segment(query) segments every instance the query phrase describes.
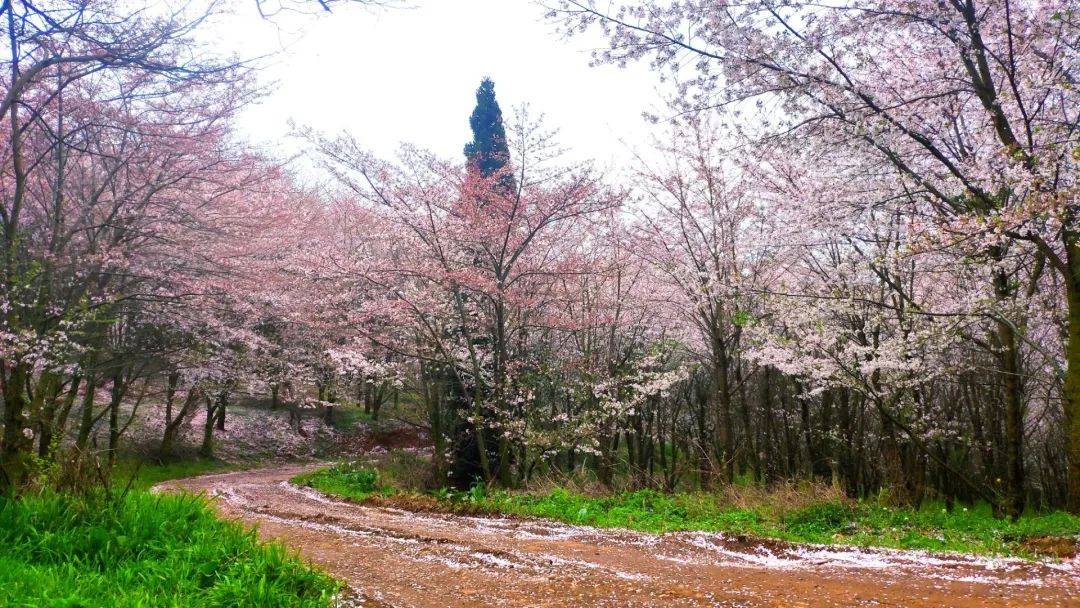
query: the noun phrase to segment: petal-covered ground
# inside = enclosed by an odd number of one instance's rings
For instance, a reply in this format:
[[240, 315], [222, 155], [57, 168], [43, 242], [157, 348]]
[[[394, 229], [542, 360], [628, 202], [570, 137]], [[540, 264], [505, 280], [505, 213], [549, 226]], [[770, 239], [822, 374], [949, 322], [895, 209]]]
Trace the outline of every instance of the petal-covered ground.
[[877, 606], [915, 607], [1080, 606], [1080, 560], [1036, 563], [1012, 559], [991, 559], [900, 551], [753, 543], [714, 533], [674, 533], [659, 535], [567, 525], [545, 521], [421, 513], [351, 504], [288, 483], [288, 479], [306, 469], [300, 465], [191, 478], [167, 483], [160, 487], [208, 493], [224, 514], [258, 525], [262, 536], [281, 539], [346, 582], [357, 596], [356, 605], [404, 607], [491, 606], [501, 607], [670, 606], [778, 607]]

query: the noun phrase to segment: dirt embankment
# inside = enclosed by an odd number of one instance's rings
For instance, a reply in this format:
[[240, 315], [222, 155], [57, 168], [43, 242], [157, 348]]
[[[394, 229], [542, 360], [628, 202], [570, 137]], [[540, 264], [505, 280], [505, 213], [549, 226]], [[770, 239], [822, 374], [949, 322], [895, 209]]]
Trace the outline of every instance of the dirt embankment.
[[330, 499], [312, 490], [293, 487], [287, 480], [305, 469], [294, 466], [200, 477], [166, 483], [164, 487], [208, 492], [226, 515], [259, 525], [261, 536], [279, 538], [348, 583], [358, 596], [357, 605], [405, 607], [488, 606], [511, 607], [662, 606], [791, 607], [859, 606], [934, 607], [1063, 606], [1080, 607], [1080, 560], [1036, 564], [1017, 560], [950, 557], [913, 552], [754, 544], [712, 533], [676, 533], [659, 536], [619, 530], [601, 530], [542, 521], [409, 512], [398, 509], [357, 505]]

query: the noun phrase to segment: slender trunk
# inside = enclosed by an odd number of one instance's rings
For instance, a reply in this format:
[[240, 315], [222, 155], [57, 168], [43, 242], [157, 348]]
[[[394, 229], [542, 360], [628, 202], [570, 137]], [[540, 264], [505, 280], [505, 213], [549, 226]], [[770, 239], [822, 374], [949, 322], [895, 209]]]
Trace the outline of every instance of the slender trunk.
[[504, 435], [500, 435], [498, 439], [498, 454], [499, 458], [498, 469], [498, 473], [499, 483], [504, 487], [510, 487], [512, 484], [512, 477], [510, 445], [509, 441]]
[[158, 458], [159, 462], [165, 461], [172, 457], [175, 443], [180, 431], [191, 412], [194, 406], [198, 401], [199, 393], [195, 389], [191, 389], [180, 410], [176, 415], [166, 426], [158, 452]]
[[[1025, 483], [1023, 457], [1023, 393], [1017, 332], [1013, 324], [1000, 317], [995, 321], [997, 347], [1001, 350], [998, 355], [1003, 384], [1005, 412], [1006, 486], [1003, 505], [1006, 514], [1015, 521], [1022, 513], [1025, 506]], [[1002, 304], [1006, 303], [1011, 296], [1012, 289], [1009, 284], [1009, 278], [1004, 270], [997, 270], [994, 277], [995, 295]]]
[[121, 402], [126, 391], [126, 383], [123, 374], [123, 367], [117, 367], [113, 373], [110, 400], [108, 407], [109, 417], [109, 429], [107, 461], [110, 467], [115, 463], [121, 429], [119, 425], [119, 414]]
[[1065, 426], [1066, 453], [1068, 466], [1067, 479], [1067, 506], [1071, 513], [1080, 514], [1080, 233], [1070, 230], [1065, 232], [1066, 258], [1069, 273], [1064, 282], [1066, 287], [1067, 315], [1066, 367], [1063, 394], [1063, 402]]
[[77, 374], [72, 377], [70, 386], [65, 394], [63, 402], [58, 411], [52, 418], [49, 424], [42, 426], [42, 431], [39, 440], [38, 456], [44, 460], [51, 460], [55, 448], [54, 437], [62, 437], [66, 428], [68, 417], [78, 393], [82, 379], [81, 375]]
[[614, 469], [612, 460], [612, 439], [610, 434], [603, 434], [599, 439], [600, 453], [598, 462], [597, 473], [598, 481], [606, 488], [612, 488], [613, 484], [613, 477]]
[[199, 454], [204, 458], [211, 458], [213, 455], [213, 443], [214, 425], [215, 421], [218, 416], [218, 409], [225, 397], [224, 392], [220, 392], [216, 400], [207, 395], [205, 399], [206, 411], [206, 415], [204, 423], [204, 430], [202, 443], [200, 447]]
[[817, 467], [815, 473], [820, 477], [828, 476], [835, 482], [837, 478], [837, 465], [835, 451], [832, 439], [833, 435], [833, 423], [834, 393], [833, 389], [826, 389], [822, 395], [821, 408], [821, 421], [820, 425], [822, 436], [817, 442], [815, 451], [818, 457]]
[[[487, 443], [486, 439], [487, 431], [485, 420], [483, 415], [480, 395], [478, 386], [473, 386], [474, 391], [472, 408], [474, 419], [473, 427], [475, 432], [476, 440], [476, 444], [481, 471], [484, 481], [489, 484], [492, 480], [492, 474], [488, 454]], [[478, 373], [475, 377], [480, 377]]]
[[386, 389], [385, 386], [381, 386], [377, 391], [372, 386], [372, 390], [368, 392], [372, 395], [371, 400], [370, 414], [373, 421], [377, 421], [379, 417], [382, 405], [386, 397], [385, 393]]
[[217, 430], [225, 431], [227, 400], [227, 395], [224, 391], [220, 397], [216, 409], [215, 422]]
[[698, 482], [699, 489], [707, 489], [711, 484], [711, 475], [712, 469], [709, 456], [712, 442], [709, 430], [709, 412], [708, 408], [709, 404], [708, 391], [700, 384], [694, 392], [694, 398], [696, 398], [698, 442], [695, 447], [697, 456]]
[[94, 420], [93, 412], [96, 389], [96, 373], [92, 370], [88, 372], [86, 387], [84, 391], [79, 431], [76, 440], [76, 447], [79, 451], [83, 451], [87, 447]]
[[166, 413], [166, 418], [165, 423], [167, 428], [171, 424], [173, 415], [173, 406], [180, 377], [179, 373], [174, 371], [169, 374], [167, 378], [167, 383], [165, 399]]
[[443, 426], [443, 415], [442, 384], [433, 380], [437, 376], [430, 369], [422, 370], [421, 384], [424, 388], [424, 394], [427, 407], [433, 445], [432, 465], [436, 483], [440, 486], [445, 482], [447, 470], [445, 460], [445, 440]]
[[0, 369], [0, 379], [3, 383], [2, 391], [4, 400], [4, 428], [0, 450], [0, 483], [5, 494], [12, 494], [24, 482], [29, 472], [30, 454], [32, 447], [32, 437], [27, 437], [23, 430], [30, 426], [23, 413], [28, 405], [25, 390], [26, 380], [30, 370], [27, 364], [20, 362], [9, 363], [5, 361], [3, 365], [6, 369]]
[[61, 379], [60, 375], [52, 371], [43, 371], [40, 376], [34, 397], [34, 404], [31, 409], [32, 414], [36, 416], [37, 421], [38, 456], [43, 457], [47, 454], [47, 450], [42, 450], [42, 445], [46, 445], [53, 435], [52, 431], [60, 404], [60, 397]]
[[763, 375], [759, 388], [759, 397], [764, 418], [763, 431], [763, 440], [760, 444], [761, 448], [761, 457], [764, 462], [764, 479], [766, 483], [771, 483], [776, 478], [776, 466], [774, 454], [772, 448], [774, 444], [773, 438], [774, 434], [774, 425], [772, 395], [772, 388], [773, 376], [771, 367], [766, 366], [763, 370]]
[[836, 448], [837, 467], [846, 495], [853, 497], [858, 496], [859, 490], [854, 461], [854, 455], [856, 450], [854, 437], [855, 433], [853, 412], [851, 406], [850, 391], [846, 388], [837, 388], [838, 396], [838, 423], [842, 438]]
[[[28, 364], [17, 360], [0, 360], [0, 392], [3, 396], [4, 411], [3, 416], [4, 430], [0, 440], [0, 490], [13, 494], [28, 473], [28, 450], [26, 443], [33, 440], [25, 437], [23, 429], [30, 427], [24, 416], [27, 401], [25, 386], [30, 369]], [[18, 111], [21, 103], [10, 103], [9, 115], [10, 153], [13, 187], [10, 196], [10, 208], [3, 226], [4, 283], [9, 286], [18, 285], [16, 265], [18, 242], [19, 217], [25, 193], [26, 171], [23, 162], [21, 143], [21, 128]], [[18, 41], [13, 6], [8, 6], [7, 17], [11, 58], [10, 75], [12, 85], [18, 81], [20, 74]], [[17, 332], [21, 327], [13, 307], [7, 313], [9, 327]]]
[[741, 358], [736, 365], [735, 371], [739, 394], [741, 424], [742, 422], [746, 458], [750, 466], [751, 472], [755, 481], [761, 481], [761, 468], [759, 454], [757, 447], [756, 434], [751, 421], [750, 410], [743, 372], [743, 364]]
[[[814, 471], [818, 458], [812, 433], [809, 400], [803, 395], [796, 395], [799, 404], [801, 433], [803, 440], [806, 457], [805, 470], [805, 474], [809, 477], [813, 477]], [[796, 382], [795, 387], [798, 392], [802, 393], [802, 387]]]
[[732, 426], [731, 398], [728, 378], [729, 362], [725, 344], [717, 328], [714, 332], [712, 340], [712, 377], [715, 406], [714, 412], [718, 443], [717, 450], [721, 476], [723, 483], [728, 484], [732, 483], [734, 476], [734, 464]]

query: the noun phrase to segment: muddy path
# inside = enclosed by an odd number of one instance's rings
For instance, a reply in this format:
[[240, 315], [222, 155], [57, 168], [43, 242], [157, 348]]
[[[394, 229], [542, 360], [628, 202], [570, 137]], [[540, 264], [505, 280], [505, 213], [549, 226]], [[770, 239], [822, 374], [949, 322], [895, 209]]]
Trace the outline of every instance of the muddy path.
[[347, 583], [359, 597], [355, 605], [398, 607], [496, 606], [501, 607], [671, 606], [780, 607], [871, 606], [921, 607], [1080, 606], [1080, 561], [1036, 564], [1016, 560], [967, 558], [894, 551], [751, 545], [713, 533], [674, 533], [659, 536], [619, 530], [603, 530], [542, 521], [418, 513], [348, 504], [290, 484], [286, 480], [305, 469], [301, 465], [205, 476], [161, 484], [161, 488], [207, 492], [224, 514], [258, 526], [261, 536], [281, 539]]

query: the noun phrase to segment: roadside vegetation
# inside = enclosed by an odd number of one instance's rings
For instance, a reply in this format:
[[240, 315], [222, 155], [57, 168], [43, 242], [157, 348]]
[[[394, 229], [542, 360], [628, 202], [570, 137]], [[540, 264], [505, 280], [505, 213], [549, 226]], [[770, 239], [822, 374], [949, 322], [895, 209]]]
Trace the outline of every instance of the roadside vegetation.
[[238, 524], [217, 519], [202, 498], [189, 495], [156, 495], [143, 491], [113, 494], [97, 491], [79, 496], [46, 491], [14, 501], [0, 500], [0, 605], [15, 607], [89, 607], [182, 606], [186, 608], [209, 606], [294, 607], [302, 608], [330, 606], [340, 586], [334, 579], [312, 568], [280, 544], [260, 542], [253, 531]]
[[211, 458], [205, 458], [171, 461], [163, 463], [150, 462], [134, 458], [119, 461], [111, 474], [113, 484], [137, 490], [148, 490], [157, 484], [170, 480], [215, 473], [223, 473], [244, 468], [242, 464]]
[[[356, 408], [339, 404], [332, 429], [316, 410], [291, 423], [307, 433], [281, 440], [289, 411], [274, 411], [256, 400], [240, 400], [232, 405], [226, 429], [216, 431], [214, 456], [201, 457], [198, 423], [178, 434], [174, 455], [161, 460], [153, 419], [135, 419], [111, 463], [108, 451], [79, 451], [67, 442], [60, 445], [55, 461], [36, 461], [32, 481], [14, 498], [0, 495], [0, 606], [67, 608], [248, 606], [313, 608], [334, 606], [342, 585], [278, 542], [262, 543], [251, 528], [217, 518], [203, 497], [150, 491], [164, 481], [263, 466], [271, 462], [323, 455], [368, 418]], [[122, 414], [129, 415], [131, 404], [121, 403]]]
[[577, 525], [623, 528], [652, 533], [683, 531], [708, 531], [795, 542], [958, 552], [1026, 557], [1065, 557], [1075, 554], [1080, 537], [1080, 518], [1063, 512], [1029, 513], [1014, 521], [994, 517], [989, 504], [947, 507], [942, 503], [926, 502], [919, 509], [891, 506], [885, 496], [854, 501], [832, 486], [807, 482], [780, 484], [769, 489], [737, 484], [715, 492], [685, 491], [666, 493], [650, 489], [604, 492], [595, 482], [564, 480], [559, 484], [541, 484], [529, 490], [486, 489], [481, 484], [466, 492], [423, 487], [423, 458], [398, 450], [381, 459], [345, 463], [297, 476], [292, 482], [352, 501], [461, 513], [494, 514], [546, 518]]

